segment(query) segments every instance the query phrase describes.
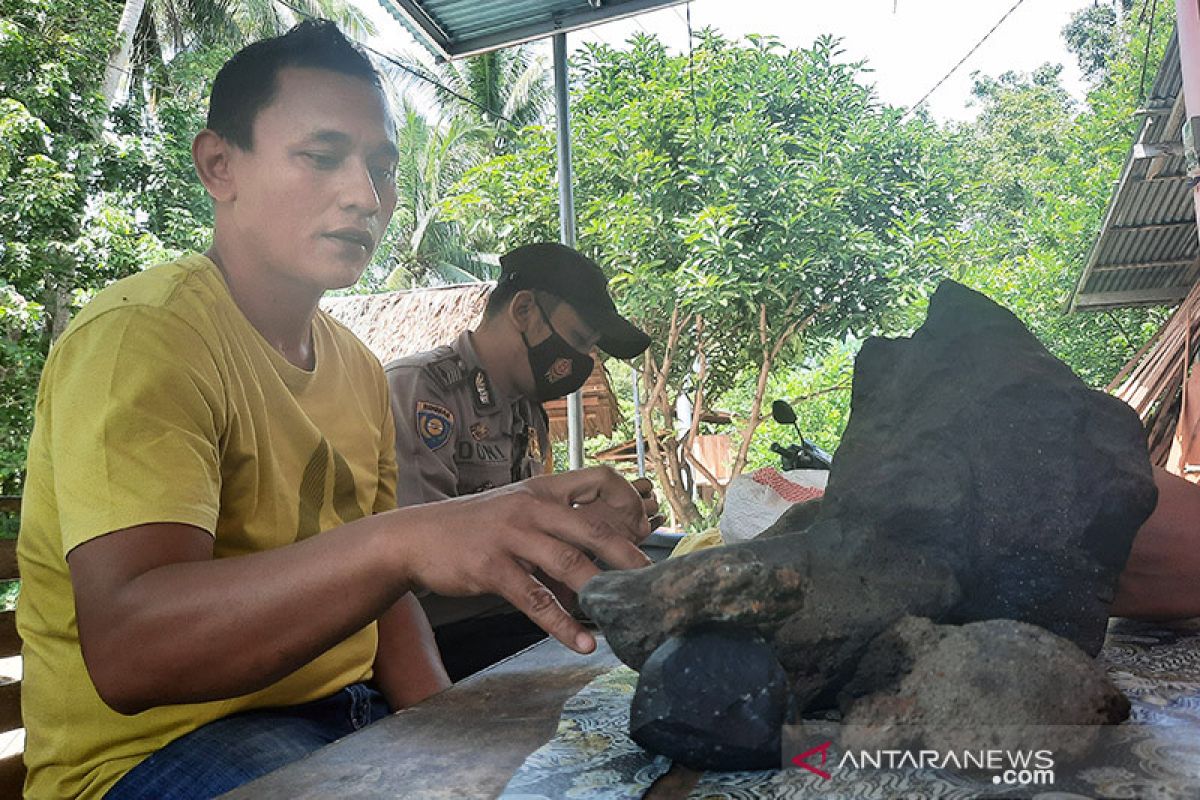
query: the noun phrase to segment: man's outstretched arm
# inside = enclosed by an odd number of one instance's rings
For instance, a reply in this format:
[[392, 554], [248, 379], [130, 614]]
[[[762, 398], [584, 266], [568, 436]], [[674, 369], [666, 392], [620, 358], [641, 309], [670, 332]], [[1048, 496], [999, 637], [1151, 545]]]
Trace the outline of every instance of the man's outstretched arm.
[[84, 660], [100, 695], [113, 709], [129, 715], [159, 705], [227, 698], [259, 690], [284, 677], [381, 615], [414, 586], [449, 595], [495, 593], [504, 597], [546, 631], [579, 652], [591, 652], [595, 639], [556, 602], [551, 592], [532, 575], [538, 569], [578, 590], [597, 570], [585, 550], [618, 567], [638, 567], [650, 563], [634, 544], [649, 533], [643, 501], [635, 490], [611, 470], [594, 469], [528, 480], [493, 492], [373, 515], [277, 550], [213, 560], [211, 535], [189, 525], [161, 523], [115, 531], [76, 547], [68, 554]]
[[1155, 467], [1154, 476], [1159, 493], [1155, 510], [1138, 531], [1125, 569], [1120, 578], [1116, 598], [1109, 612], [1114, 616], [1148, 619], [1174, 619], [1200, 616], [1200, 486]]

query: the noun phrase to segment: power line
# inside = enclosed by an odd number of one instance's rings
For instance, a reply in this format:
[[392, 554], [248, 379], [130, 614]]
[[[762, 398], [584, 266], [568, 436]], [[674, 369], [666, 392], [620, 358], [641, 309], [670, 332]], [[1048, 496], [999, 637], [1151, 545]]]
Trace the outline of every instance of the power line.
[[[1153, 4], [1150, 9], [1149, 16], [1149, 23], [1146, 41], [1141, 68], [1141, 72], [1139, 82], [1139, 105], [1145, 98], [1145, 81], [1147, 74], [1148, 59], [1151, 45], [1154, 37], [1154, 27], [1156, 12], [1157, 0], [1153, 0]], [[1143, 16], [1147, 5], [1143, 4]]]
[[1017, 0], [1005, 13], [963, 57], [928, 91], [915, 103], [904, 112], [903, 116], [908, 116], [927, 101], [931, 95], [935, 92], [980, 48], [1025, 0]]

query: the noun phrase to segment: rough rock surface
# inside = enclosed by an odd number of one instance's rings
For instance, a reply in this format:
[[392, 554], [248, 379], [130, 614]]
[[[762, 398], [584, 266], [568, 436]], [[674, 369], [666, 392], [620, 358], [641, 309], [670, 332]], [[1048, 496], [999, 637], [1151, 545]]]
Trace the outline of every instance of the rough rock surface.
[[768, 644], [752, 632], [728, 626], [711, 626], [666, 640], [644, 664], [631, 708], [630, 736], [643, 747], [699, 769], [744, 770], [779, 768], [782, 726], [790, 720], [793, 705], [787, 676]]
[[869, 339], [856, 360], [851, 417], [829, 480], [822, 517], [871, 520], [880, 538], [920, 551], [940, 552], [959, 578], [964, 595], [948, 619], [956, 623], [1004, 617], [1033, 623], [1067, 638], [1094, 656], [1103, 644], [1109, 605], [1138, 527], [1152, 511], [1157, 498], [1141, 423], [1129, 406], [1102, 392], [1091, 390], [1038, 342], [1011, 313], [979, 294], [947, 280], [933, 296], [926, 322], [910, 340]]
[[1007, 617], [1041, 625], [1095, 655], [1103, 642], [1107, 611], [1136, 530], [1153, 508], [1156, 496], [1140, 422], [1125, 404], [1089, 388], [1046, 351], [1012, 314], [975, 292], [947, 280], [932, 297], [927, 322], [909, 339], [869, 339], [856, 360], [851, 416], [817, 518], [797, 534], [771, 529], [772, 535], [730, 547], [696, 553], [642, 570], [599, 574], [580, 593], [584, 610], [600, 625], [618, 657], [637, 669], [662, 642], [707, 622], [725, 621], [756, 630], [773, 648], [788, 673], [801, 708], [826, 700], [847, 681], [868, 642], [906, 613], [954, 623]]
[[1083, 756], [1099, 734], [1098, 725], [1119, 723], [1129, 716], [1130, 705], [1099, 664], [1068, 641], [1036, 626], [1010, 620], [994, 620], [958, 626], [937, 625], [925, 618], [905, 617], [872, 642], [838, 700], [843, 710], [842, 747], [855, 750], [898, 748], [950, 751], [999, 749], [1011, 751], [1048, 749], [1063, 761]]

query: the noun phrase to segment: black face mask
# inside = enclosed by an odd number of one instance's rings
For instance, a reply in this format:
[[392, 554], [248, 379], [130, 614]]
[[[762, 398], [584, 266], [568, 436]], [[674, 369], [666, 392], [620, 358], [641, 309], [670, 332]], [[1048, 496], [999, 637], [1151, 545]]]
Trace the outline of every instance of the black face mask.
[[544, 402], [571, 394], [580, 388], [591, 374], [594, 366], [593, 358], [576, 350], [557, 333], [539, 302], [538, 308], [551, 332], [549, 338], [532, 347], [523, 331], [521, 335], [527, 350], [527, 355], [534, 382], [534, 398], [540, 402]]

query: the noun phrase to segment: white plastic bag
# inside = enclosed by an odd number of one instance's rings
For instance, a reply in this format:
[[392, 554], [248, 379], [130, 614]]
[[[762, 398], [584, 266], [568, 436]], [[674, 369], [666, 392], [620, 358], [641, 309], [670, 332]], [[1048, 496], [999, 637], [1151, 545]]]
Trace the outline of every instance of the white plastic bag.
[[722, 540], [727, 544], [752, 539], [772, 524], [793, 504], [822, 496], [829, 474], [827, 470], [797, 470], [782, 472], [768, 466], [753, 473], [740, 475], [732, 481], [726, 492], [724, 509], [719, 524]]

